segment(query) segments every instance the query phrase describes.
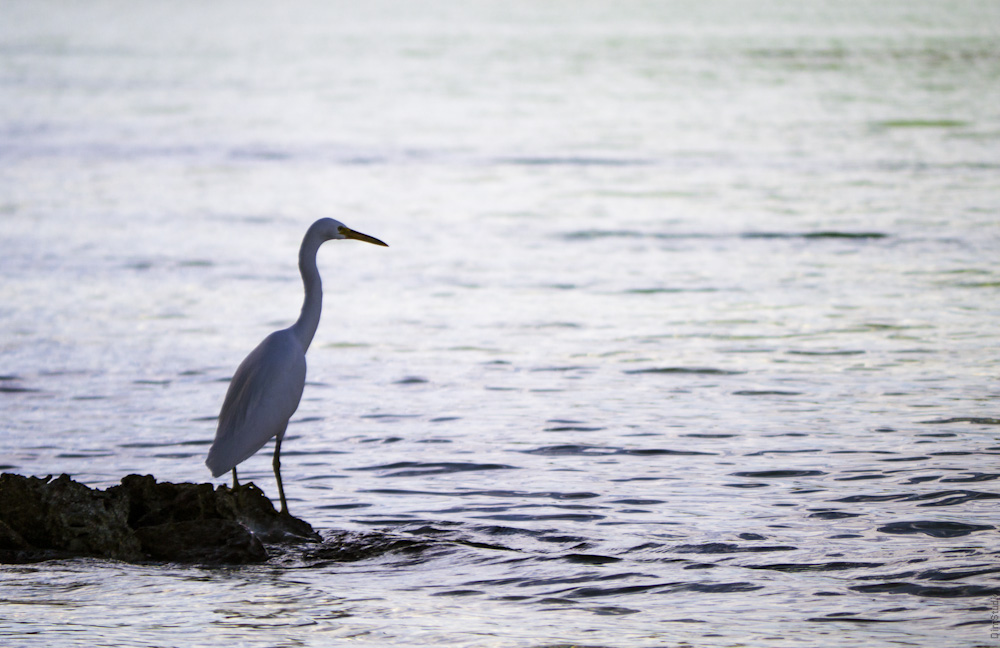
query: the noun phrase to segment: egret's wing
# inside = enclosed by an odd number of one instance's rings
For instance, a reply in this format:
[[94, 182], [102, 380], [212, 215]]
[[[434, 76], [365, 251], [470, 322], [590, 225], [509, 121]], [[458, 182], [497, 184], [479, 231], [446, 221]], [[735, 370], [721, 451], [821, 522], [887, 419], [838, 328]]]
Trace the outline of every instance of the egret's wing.
[[305, 351], [290, 330], [283, 330], [271, 334], [256, 347], [239, 366], [232, 379], [220, 413], [217, 433], [205, 463], [216, 477], [228, 471], [258, 451], [269, 439], [284, 432], [290, 418], [298, 407], [304, 387], [306, 372]]

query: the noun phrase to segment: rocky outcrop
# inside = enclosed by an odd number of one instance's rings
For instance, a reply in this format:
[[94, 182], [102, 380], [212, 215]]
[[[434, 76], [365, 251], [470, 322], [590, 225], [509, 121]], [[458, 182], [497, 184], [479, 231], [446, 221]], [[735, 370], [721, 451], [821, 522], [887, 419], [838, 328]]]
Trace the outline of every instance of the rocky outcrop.
[[263, 562], [269, 557], [266, 545], [319, 540], [318, 535], [306, 521], [276, 512], [270, 500], [251, 483], [235, 489], [207, 484], [157, 482], [152, 476], [128, 475], [119, 485], [103, 490], [94, 490], [64, 475], [54, 479], [0, 474], [0, 563], [19, 563], [80, 556], [100, 557], [130, 562], [159, 561], [206, 564]]

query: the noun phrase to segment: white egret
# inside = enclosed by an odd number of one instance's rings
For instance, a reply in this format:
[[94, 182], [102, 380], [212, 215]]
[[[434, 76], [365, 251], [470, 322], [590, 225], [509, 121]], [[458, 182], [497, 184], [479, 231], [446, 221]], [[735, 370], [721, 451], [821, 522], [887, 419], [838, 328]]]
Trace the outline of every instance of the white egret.
[[325, 241], [337, 239], [353, 239], [383, 246], [387, 244], [373, 237], [357, 232], [330, 218], [323, 218], [312, 224], [305, 234], [299, 253], [299, 268], [303, 280], [305, 296], [300, 316], [291, 327], [271, 333], [241, 363], [234, 374], [221, 409], [215, 438], [205, 463], [215, 478], [232, 469], [234, 488], [238, 486], [236, 466], [254, 454], [272, 437], [276, 438], [273, 461], [282, 513], [289, 513], [280, 472], [280, 447], [290, 418], [297, 409], [303, 392], [306, 373], [305, 355], [317, 329], [322, 310], [322, 285], [316, 262], [317, 251]]

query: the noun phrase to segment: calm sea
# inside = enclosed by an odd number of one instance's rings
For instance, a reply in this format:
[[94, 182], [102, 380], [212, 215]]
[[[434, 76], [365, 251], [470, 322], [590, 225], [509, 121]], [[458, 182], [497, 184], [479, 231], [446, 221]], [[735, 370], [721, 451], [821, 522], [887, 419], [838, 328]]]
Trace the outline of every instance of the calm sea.
[[[80, 560], [0, 567], [0, 644], [13, 647], [130, 646], [750, 646], [1000, 646], [995, 614], [1000, 597], [1000, 382], [1000, 4], [991, 0], [802, 2], [791, 0], [642, 1], [172, 2], [5, 0], [0, 5], [0, 469], [72, 477], [102, 489], [135, 472], [170, 481], [209, 481], [204, 460], [228, 378], [262, 336], [295, 320], [302, 298], [296, 247], [313, 219], [330, 215], [392, 247], [333, 241], [320, 250], [326, 309], [310, 353], [307, 390], [282, 447], [290, 510], [368, 556], [356, 561], [280, 556], [264, 566], [217, 569]], [[276, 496], [267, 448], [241, 466], [241, 476]]]

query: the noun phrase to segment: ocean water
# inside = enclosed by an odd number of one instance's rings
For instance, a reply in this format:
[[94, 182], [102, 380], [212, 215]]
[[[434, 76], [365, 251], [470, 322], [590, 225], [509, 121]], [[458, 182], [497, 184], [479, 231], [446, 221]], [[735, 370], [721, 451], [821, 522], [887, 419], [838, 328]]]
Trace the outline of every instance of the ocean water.
[[[318, 254], [326, 295], [303, 400], [283, 445], [283, 474], [291, 511], [358, 551], [351, 561], [332, 553], [284, 554], [259, 567], [209, 568], [80, 560], [0, 567], [0, 642], [5, 646], [628, 646], [998, 646], [1000, 407], [1000, 6], [996, 2], [588, 1], [130, 3], [5, 0], [0, 7], [0, 464], [5, 472], [71, 476], [102, 489], [135, 472], [170, 481], [209, 481], [204, 461], [229, 377], [264, 335], [295, 320], [302, 299], [296, 248], [311, 221], [327, 215], [388, 242], [389, 248], [331, 241]], [[240, 475], [276, 497], [268, 446], [240, 467]]]

